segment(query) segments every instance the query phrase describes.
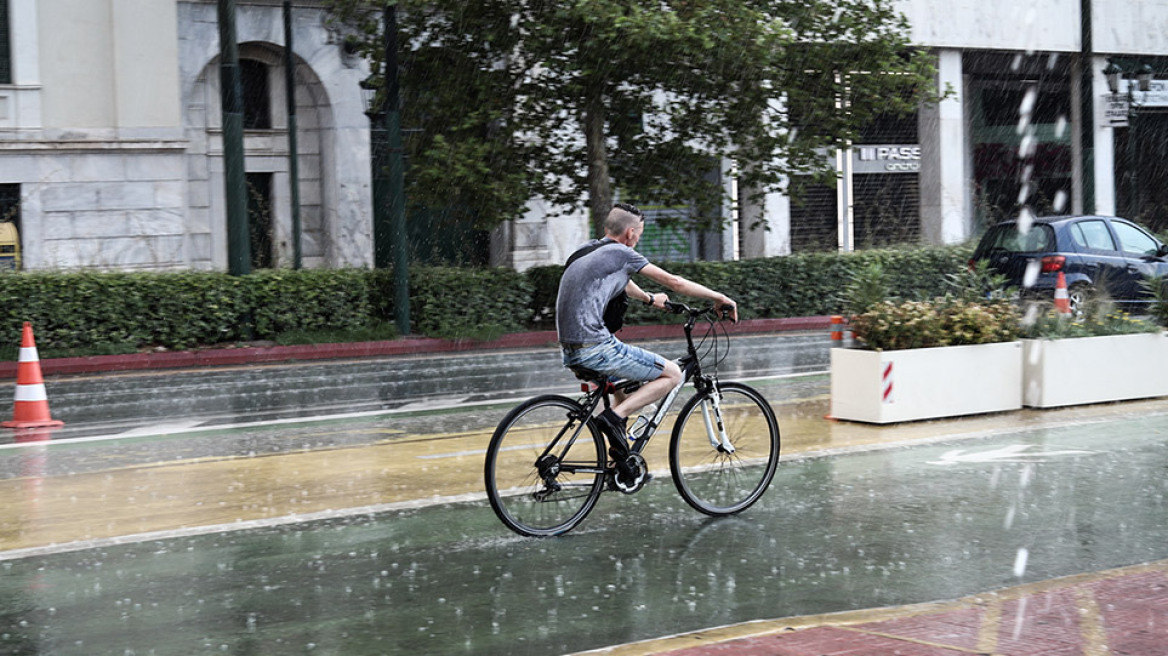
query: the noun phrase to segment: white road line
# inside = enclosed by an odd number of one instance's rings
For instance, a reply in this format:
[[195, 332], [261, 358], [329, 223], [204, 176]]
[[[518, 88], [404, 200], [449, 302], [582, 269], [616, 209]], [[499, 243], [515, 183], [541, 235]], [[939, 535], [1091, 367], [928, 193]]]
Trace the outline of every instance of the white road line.
[[[208, 424], [206, 420], [191, 420], [187, 426], [181, 425], [189, 422], [174, 422], [136, 427], [121, 432], [101, 435], [69, 438], [52, 439], [48, 441], [0, 444], [0, 452], [34, 447], [57, 446], [106, 442], [147, 437], [165, 437], [206, 432], [264, 427], [395, 415], [421, 411], [471, 408], [495, 405], [517, 404], [539, 393], [535, 390], [524, 390], [522, 396], [474, 401], [468, 401], [469, 396], [446, 400], [422, 401], [392, 409], [330, 414], [268, 420], [219, 424]], [[827, 370], [810, 372], [733, 379], [745, 382], [752, 381], [788, 379], [825, 374]], [[548, 389], [546, 393], [569, 394], [579, 389], [576, 385], [569, 387]]]
[[469, 493], [460, 495], [453, 495], [343, 509], [338, 509], [255, 520], [244, 520], [228, 523], [149, 532], [119, 536], [0, 551], [0, 562], [39, 556], [53, 555], [99, 548], [212, 534], [276, 527], [332, 519], [349, 518], [362, 515], [375, 515], [391, 511], [415, 509], [436, 505], [486, 500], [486, 493]]

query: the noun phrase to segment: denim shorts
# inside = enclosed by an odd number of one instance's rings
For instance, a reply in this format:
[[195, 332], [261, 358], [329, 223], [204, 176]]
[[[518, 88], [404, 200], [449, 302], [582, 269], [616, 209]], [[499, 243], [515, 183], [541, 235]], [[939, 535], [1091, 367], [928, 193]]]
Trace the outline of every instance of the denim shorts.
[[625, 344], [614, 337], [610, 337], [607, 341], [590, 347], [578, 350], [562, 349], [563, 363], [566, 367], [583, 367], [609, 376], [613, 380], [624, 380], [647, 381], [654, 380], [662, 375], [665, 365], [664, 359], [660, 356], [641, 348]]

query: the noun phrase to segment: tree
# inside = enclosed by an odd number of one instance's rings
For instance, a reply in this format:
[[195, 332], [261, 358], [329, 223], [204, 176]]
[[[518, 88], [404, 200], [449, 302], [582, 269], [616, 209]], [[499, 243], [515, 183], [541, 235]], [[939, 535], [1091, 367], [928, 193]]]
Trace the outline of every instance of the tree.
[[[556, 206], [572, 208], [587, 204], [597, 227], [613, 201], [615, 180], [625, 197], [669, 205], [708, 205], [718, 201], [723, 190], [705, 175], [725, 157], [738, 161], [741, 185], [759, 193], [782, 190], [789, 176], [799, 174], [830, 180], [833, 174], [822, 149], [843, 147], [878, 113], [911, 111], [934, 96], [932, 58], [910, 47], [907, 23], [888, 0], [495, 0], [400, 0], [403, 53], [404, 125], [421, 129], [409, 142], [411, 202], [459, 198], [488, 226], [516, 215], [529, 198], [540, 196]], [[356, 26], [369, 9], [385, 6], [377, 0], [332, 0], [335, 17]], [[364, 46], [376, 70], [380, 70], [375, 28], [366, 25]]]

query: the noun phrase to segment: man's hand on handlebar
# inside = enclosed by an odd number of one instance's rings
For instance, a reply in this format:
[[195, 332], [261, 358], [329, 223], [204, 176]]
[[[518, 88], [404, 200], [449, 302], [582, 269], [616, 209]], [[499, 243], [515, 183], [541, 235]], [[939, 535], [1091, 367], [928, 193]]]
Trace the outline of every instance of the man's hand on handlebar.
[[724, 319], [729, 318], [732, 322], [737, 323], [738, 317], [736, 304], [732, 300], [724, 296], [721, 299], [715, 302], [715, 307], [720, 317]]

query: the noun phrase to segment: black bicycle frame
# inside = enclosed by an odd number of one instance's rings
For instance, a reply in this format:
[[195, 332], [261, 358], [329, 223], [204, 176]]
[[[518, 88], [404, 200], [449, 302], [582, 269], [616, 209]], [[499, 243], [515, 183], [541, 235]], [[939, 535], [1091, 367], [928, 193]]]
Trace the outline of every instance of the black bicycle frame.
[[[676, 361], [683, 374], [683, 381], [671, 390], [659, 405], [657, 410], [633, 445], [631, 451], [639, 454], [643, 451], [683, 387], [692, 380], [699, 393], [712, 389], [713, 381], [702, 374], [699, 356], [691, 334], [699, 316], [705, 312], [689, 311], [684, 325], [687, 353]], [[606, 409], [610, 407], [609, 395], [617, 387], [604, 378], [585, 382], [586, 397], [580, 402], [581, 408], [580, 416], [570, 416], [571, 420], [548, 446], [537, 461], [543, 461], [552, 451], [571, 427], [573, 422], [579, 422], [556, 460], [559, 471], [602, 473], [590, 465], [574, 465], [562, 461], [563, 457], [575, 442], [602, 400]], [[596, 389], [586, 390], [589, 384], [594, 385]]]

